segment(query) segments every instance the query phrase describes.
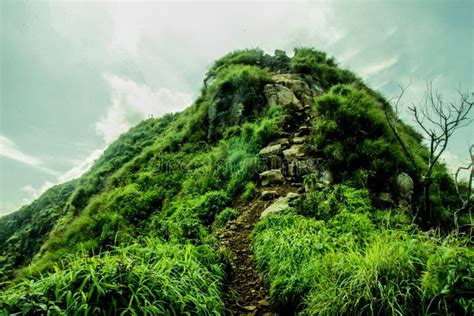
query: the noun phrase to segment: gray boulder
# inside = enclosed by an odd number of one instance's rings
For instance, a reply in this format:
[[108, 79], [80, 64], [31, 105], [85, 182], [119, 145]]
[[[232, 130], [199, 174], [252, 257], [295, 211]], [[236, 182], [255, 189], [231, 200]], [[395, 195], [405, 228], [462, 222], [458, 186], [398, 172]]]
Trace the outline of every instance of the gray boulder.
[[280, 105], [290, 110], [300, 110], [304, 108], [301, 103], [295, 95], [292, 90], [282, 85], [278, 84], [267, 84], [264, 88], [264, 93], [267, 99], [268, 106]]
[[274, 170], [269, 170], [264, 172], [259, 175], [261, 183], [262, 186], [266, 186], [280, 184], [284, 182], [284, 178], [281, 172], [281, 170], [277, 169], [272, 169]]
[[283, 211], [289, 207], [289, 203], [296, 198], [300, 196], [298, 193], [294, 193], [290, 192], [285, 197], [281, 197], [263, 211], [260, 217], [261, 219], [271, 213], [275, 213]]
[[411, 206], [412, 198], [414, 190], [414, 183], [411, 177], [407, 174], [402, 172], [398, 175], [396, 179], [397, 189], [399, 197], [399, 206], [402, 207], [409, 207]]

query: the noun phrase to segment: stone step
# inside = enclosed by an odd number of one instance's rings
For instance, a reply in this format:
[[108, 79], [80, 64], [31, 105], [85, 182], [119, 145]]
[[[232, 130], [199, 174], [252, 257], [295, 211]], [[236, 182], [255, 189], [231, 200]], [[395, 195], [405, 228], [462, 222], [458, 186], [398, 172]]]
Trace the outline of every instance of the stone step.
[[305, 143], [306, 139], [305, 137], [296, 137], [292, 139], [292, 144], [301, 144]]
[[283, 183], [285, 180], [283, 175], [280, 169], [273, 169], [261, 173], [259, 176], [262, 187], [263, 186], [275, 185]]
[[261, 217], [262, 218], [266, 216], [271, 213], [275, 213], [283, 211], [289, 207], [289, 203], [294, 199], [300, 196], [300, 194], [291, 192], [284, 197], [281, 197], [278, 199], [268, 207], [262, 212]]
[[279, 195], [277, 191], [271, 190], [264, 190], [263, 192], [262, 190], [261, 199], [264, 200], [271, 200], [277, 198]]
[[260, 157], [277, 156], [281, 153], [282, 149], [282, 145], [280, 144], [275, 144], [266, 147], [260, 150], [259, 155]]
[[292, 145], [289, 149], [284, 150], [283, 153], [284, 158], [290, 161], [295, 159], [304, 157], [305, 155], [305, 146], [302, 144], [294, 144], [296, 145]]

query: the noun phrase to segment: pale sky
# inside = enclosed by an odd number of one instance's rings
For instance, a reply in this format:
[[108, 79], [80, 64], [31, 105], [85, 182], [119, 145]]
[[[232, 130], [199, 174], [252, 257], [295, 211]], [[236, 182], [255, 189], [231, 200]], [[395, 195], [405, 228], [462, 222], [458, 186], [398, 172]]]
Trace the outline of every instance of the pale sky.
[[[334, 56], [341, 64], [357, 73], [372, 87], [388, 97], [396, 96], [398, 86], [412, 82], [405, 98], [405, 104], [420, 101], [427, 80], [434, 80], [434, 85], [445, 93], [448, 100], [458, 86], [472, 93], [474, 85], [474, 6], [472, 1], [333, 1], [299, 2], [181, 2], [177, 3], [64, 1], [60, 2], [1, 1], [0, 40], [0, 215], [13, 211], [36, 197], [48, 187], [79, 176], [118, 135], [152, 113], [156, 117], [168, 112], [179, 111], [190, 105], [199, 92], [204, 74], [214, 60], [232, 50], [259, 47], [270, 53], [277, 49], [284, 49], [291, 55], [293, 47], [308, 46], [323, 50]], [[459, 130], [445, 157], [452, 166], [467, 158], [467, 147], [474, 142], [474, 130], [472, 126]]]

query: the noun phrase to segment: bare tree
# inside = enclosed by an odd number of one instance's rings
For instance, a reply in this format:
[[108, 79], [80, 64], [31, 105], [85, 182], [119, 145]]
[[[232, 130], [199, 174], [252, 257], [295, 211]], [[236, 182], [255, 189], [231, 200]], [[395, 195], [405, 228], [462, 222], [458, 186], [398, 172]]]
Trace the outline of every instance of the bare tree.
[[[471, 219], [472, 217], [471, 213], [472, 207], [472, 189], [474, 174], [474, 145], [471, 145], [469, 149], [470, 157], [471, 161], [469, 165], [464, 167], [459, 167], [456, 172], [454, 177], [455, 183], [456, 191], [462, 203], [462, 205], [459, 209], [455, 211], [454, 216], [454, 222], [457, 230], [459, 230], [459, 215], [462, 213], [469, 213]], [[459, 185], [459, 175], [462, 170], [470, 171], [465, 192], [461, 192]]]
[[416, 171], [421, 182], [423, 194], [422, 217], [428, 216], [431, 221], [433, 217], [430, 200], [430, 191], [433, 179], [433, 171], [436, 164], [446, 149], [450, 138], [457, 129], [468, 125], [471, 121], [468, 116], [474, 104], [469, 98], [468, 94], [458, 90], [459, 98], [456, 102], [451, 102], [445, 103], [440, 93], [434, 90], [432, 83], [428, 81], [424, 98], [422, 102], [417, 105], [413, 104], [408, 108], [414, 117], [414, 120], [424, 133], [427, 139], [429, 146], [429, 155], [426, 163], [426, 167], [420, 169], [410, 148], [404, 141], [397, 129], [399, 104], [408, 86], [404, 88], [401, 86], [401, 92], [399, 96], [391, 101], [394, 106], [394, 113], [390, 112], [391, 109], [385, 108], [385, 114], [390, 127], [402, 149]]

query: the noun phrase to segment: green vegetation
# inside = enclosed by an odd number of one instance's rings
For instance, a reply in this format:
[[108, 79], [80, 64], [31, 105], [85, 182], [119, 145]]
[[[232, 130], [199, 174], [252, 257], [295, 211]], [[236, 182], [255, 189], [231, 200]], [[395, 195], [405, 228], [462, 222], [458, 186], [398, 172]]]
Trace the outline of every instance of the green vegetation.
[[72, 181], [58, 185], [46, 191], [41, 197], [29, 205], [23, 207], [18, 211], [1, 218], [0, 223], [0, 283], [12, 277], [15, 268], [29, 263], [34, 254], [38, 252], [41, 246], [56, 223], [65, 213], [65, 206], [68, 199], [76, 187], [76, 181]]
[[[357, 190], [347, 186], [337, 185], [322, 192], [311, 192], [284, 214], [270, 215], [257, 224], [253, 237], [257, 264], [270, 283], [270, 291], [273, 304], [279, 310], [300, 310], [305, 314], [316, 315], [354, 314], [358, 313], [399, 315], [416, 314], [467, 314], [473, 307], [472, 290], [474, 286], [474, 251], [466, 246], [468, 241], [453, 235], [446, 237], [427, 234], [393, 217], [391, 222], [381, 225], [380, 213], [372, 207], [365, 191]], [[406, 230], [397, 229], [401, 224]]]
[[235, 219], [238, 217], [238, 213], [235, 209], [231, 208], [226, 208], [221, 212], [220, 212], [215, 221], [214, 224], [217, 228], [221, 228], [225, 226], [225, 224], [231, 220]]
[[31, 314], [96, 314], [100, 315], [121, 314], [133, 315], [148, 314], [156, 315], [161, 314], [221, 314], [224, 306], [220, 296], [220, 284], [223, 278], [223, 274], [218, 256], [207, 246], [196, 247], [191, 245], [181, 246], [164, 243], [157, 239], [148, 238], [140, 243], [125, 246], [89, 258], [87, 254], [68, 257], [55, 267], [55, 273], [49, 273], [31, 281], [25, 280], [4, 292], [0, 304], [0, 312]]
[[[453, 213], [460, 205], [453, 183], [444, 166], [438, 163], [434, 170], [431, 197], [437, 220], [428, 224], [416, 217], [421, 194], [419, 178], [397, 143], [384, 115], [391, 105], [349, 71], [340, 69], [334, 59], [314, 49], [297, 48], [292, 59], [279, 50], [272, 57], [258, 48], [233, 52], [216, 61], [208, 71], [201, 93], [192, 106], [183, 112], [141, 122], [114, 142], [88, 172], [78, 179], [52, 188], [31, 204], [10, 215], [0, 218], [0, 270], [1, 278], [0, 313], [37, 314], [224, 314], [223, 291], [228, 267], [227, 253], [217, 246], [216, 233], [239, 215], [236, 210], [256, 201], [259, 164], [258, 152], [271, 141], [283, 137], [282, 122], [291, 119], [292, 111], [277, 105], [268, 106], [264, 91], [265, 85], [276, 80], [274, 74], [288, 73], [305, 81], [315, 92], [314, 110], [316, 114], [309, 136], [310, 154], [333, 176], [333, 184], [318, 185], [319, 174], [307, 174], [304, 181], [310, 190], [294, 201], [286, 211], [267, 216], [256, 225], [251, 237], [258, 268], [270, 285], [271, 305], [281, 313], [299, 311], [305, 314], [469, 314], [473, 310], [474, 258], [469, 232], [451, 232]], [[428, 151], [421, 145], [422, 137], [406, 124], [397, 121], [397, 129], [421, 167]], [[400, 174], [413, 178], [414, 194], [408, 198], [397, 181]]]

